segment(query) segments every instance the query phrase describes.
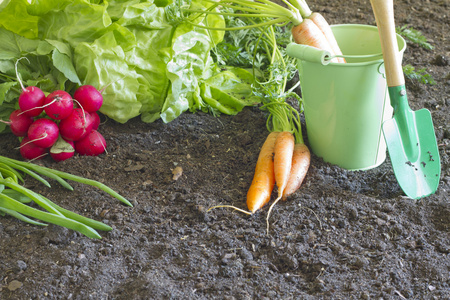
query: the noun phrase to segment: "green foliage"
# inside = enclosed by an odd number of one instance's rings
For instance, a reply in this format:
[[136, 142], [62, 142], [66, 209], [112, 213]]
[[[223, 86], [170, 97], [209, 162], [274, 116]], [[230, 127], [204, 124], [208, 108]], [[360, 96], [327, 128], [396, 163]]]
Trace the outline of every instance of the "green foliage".
[[[61, 86], [68, 92], [80, 84], [88, 84], [101, 88], [106, 87], [103, 93], [104, 101], [100, 111], [117, 122], [123, 123], [139, 115], [144, 122], [152, 122], [160, 118], [165, 122], [170, 122], [186, 111], [212, 111], [216, 114], [230, 112], [235, 113], [242, 108], [241, 104], [226, 97], [215, 100], [225, 102], [227, 109], [215, 102], [213, 107], [202, 96], [201, 90], [208, 78], [215, 76], [222, 71], [212, 57], [211, 50], [223, 40], [224, 30], [209, 30], [202, 27], [221, 28], [225, 25], [222, 15], [206, 15], [181, 11], [186, 7], [202, 11], [210, 9], [214, 2], [201, 0], [161, 0], [155, 1], [133, 0], [90, 1], [84, 0], [46, 0], [38, 1], [17, 0], [4, 2], [0, 7], [0, 82], [0, 118], [6, 120], [17, 105], [17, 99], [20, 92], [13, 70], [15, 61], [23, 56], [29, 58], [30, 64], [21, 63], [18, 68], [25, 85], [38, 85], [46, 94]], [[226, 70], [231, 78], [240, 78], [242, 72], [236, 68]], [[243, 104], [254, 103], [254, 99], [247, 98]], [[239, 94], [249, 89], [241, 83], [237, 86], [245, 88]], [[227, 107], [236, 102], [237, 107]], [[0, 132], [5, 129], [4, 123], [0, 128]]]
[[[401, 26], [403, 27], [396, 28], [396, 32], [411, 42], [416, 44], [423, 48], [428, 50], [432, 50], [433, 46], [429, 43], [424, 35], [419, 31], [407, 25]], [[425, 68], [417, 70], [411, 65], [409, 64], [404, 66], [403, 67], [403, 71], [406, 77], [414, 81], [420, 82], [424, 84], [429, 84], [433, 85], [437, 83], [434, 80], [431, 75], [426, 72]]]
[[[253, 86], [253, 92], [262, 104], [261, 109], [267, 112], [267, 127], [269, 131], [288, 131], [293, 133], [298, 143], [303, 143], [299, 113], [301, 112], [301, 98], [293, 91], [296, 87], [286, 90], [287, 82], [291, 80], [297, 72], [295, 59], [288, 56], [285, 50], [287, 45], [291, 42], [292, 38], [289, 27], [283, 26], [267, 25], [259, 27], [251, 27], [256, 24], [267, 24], [267, 18], [244, 18], [226, 14], [225, 19], [228, 28], [243, 27], [244, 29], [227, 31], [223, 42], [215, 47], [214, 52], [218, 63], [244, 66], [252, 69], [258, 80]], [[285, 101], [288, 99], [297, 100], [300, 108], [300, 112]]]
[[433, 50], [433, 46], [429, 43], [428, 42], [425, 36], [419, 31], [407, 25], [405, 25], [401, 27], [396, 29], [397, 33], [405, 38], [410, 41], [417, 44], [425, 49], [429, 50]]
[[[64, 187], [70, 190], [73, 190], [72, 186], [67, 183], [66, 180], [82, 183], [96, 187], [116, 198], [127, 205], [132, 206], [129, 201], [102, 183], [60, 171], [54, 170], [28, 162], [19, 161], [5, 157], [0, 156], [0, 216], [9, 215], [25, 222], [35, 225], [45, 226], [50, 223], [65, 227], [79, 232], [91, 238], [102, 238], [95, 230], [109, 231], [113, 229], [110, 226], [95, 220], [82, 216], [59, 206], [42, 195], [19, 184], [24, 181], [22, 175], [29, 175], [46, 186], [50, 188], [50, 184], [43, 176], [47, 177], [56, 181]], [[26, 205], [33, 202], [43, 210]], [[47, 222], [42, 223], [38, 221]]]
[[431, 75], [426, 72], [425, 68], [424, 68], [417, 70], [412, 66], [412, 65], [408, 64], [404, 66], [403, 67], [403, 71], [406, 77], [407, 77], [412, 80], [417, 81], [418, 81], [424, 84], [428, 84], [432, 85], [436, 84], [435, 80], [433, 79]]

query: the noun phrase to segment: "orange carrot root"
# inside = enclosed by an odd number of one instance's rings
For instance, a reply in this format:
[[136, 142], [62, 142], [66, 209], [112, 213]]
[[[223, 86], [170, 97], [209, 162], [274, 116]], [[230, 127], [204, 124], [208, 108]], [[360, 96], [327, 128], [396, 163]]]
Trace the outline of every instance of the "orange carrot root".
[[[293, 39], [296, 43], [310, 46], [330, 52], [331, 56], [336, 54], [325, 36], [319, 27], [310, 19], [304, 19], [303, 22], [298, 25], [293, 27], [291, 31]], [[337, 58], [332, 60], [333, 62], [337, 62]]]
[[272, 191], [275, 184], [274, 166], [273, 157], [275, 142], [279, 132], [271, 132], [266, 139], [261, 149], [256, 166], [253, 181], [247, 193], [247, 207], [253, 214], [259, 209], [269, 202]]
[[[309, 19], [313, 21], [322, 32], [327, 40], [335, 55], [342, 55], [342, 53], [334, 35], [329, 24], [326, 20], [320, 13], [314, 12], [309, 17]], [[337, 61], [341, 63], [345, 63], [346, 62], [344, 58], [339, 57], [338, 56]]]
[[292, 194], [299, 188], [305, 177], [309, 167], [310, 163], [310, 152], [307, 146], [303, 143], [299, 143], [294, 146], [292, 158], [292, 164], [291, 164], [289, 177], [287, 180], [286, 186], [283, 190], [282, 197], [280, 196], [272, 203], [268, 211], [266, 219], [267, 228], [266, 230], [269, 235], [269, 226], [270, 228], [269, 220], [271, 212], [273, 208], [280, 199], [285, 200], [288, 196]]
[[289, 132], [281, 132], [277, 137], [275, 144], [274, 151], [274, 166], [275, 180], [277, 185], [278, 191], [278, 198], [281, 198], [288, 181], [291, 171], [292, 160], [295, 143], [294, 135]]
[[269, 220], [271, 212], [273, 208], [276, 204], [282, 197], [285, 189], [288, 183], [290, 177], [293, 155], [295, 144], [295, 139], [293, 134], [289, 132], [281, 132], [278, 136], [275, 143], [274, 152], [274, 166], [275, 180], [277, 185], [278, 191], [278, 197], [270, 207], [268, 211], [266, 219], [267, 227], [267, 235], [269, 232]]
[[307, 146], [303, 142], [295, 145], [293, 154], [291, 171], [289, 179], [286, 187], [283, 193], [283, 199], [285, 199], [299, 189], [306, 175], [309, 168], [310, 162], [310, 156], [311, 158], [310, 152]]

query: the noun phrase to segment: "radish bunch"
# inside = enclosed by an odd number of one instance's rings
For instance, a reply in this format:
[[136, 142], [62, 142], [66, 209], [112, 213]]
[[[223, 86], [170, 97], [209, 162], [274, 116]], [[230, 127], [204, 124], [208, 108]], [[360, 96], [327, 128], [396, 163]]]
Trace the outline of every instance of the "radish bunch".
[[106, 151], [106, 142], [104, 138], [98, 131], [100, 120], [98, 112], [103, 102], [101, 92], [91, 85], [83, 85], [76, 90], [73, 97], [67, 92], [60, 90], [55, 91], [46, 96], [39, 88], [33, 86], [25, 88], [22, 85], [22, 92], [18, 99], [19, 109], [11, 113], [9, 123], [11, 130], [15, 135], [22, 138], [21, 144], [19, 148], [22, 157], [29, 160], [39, 158], [49, 153], [54, 160], [59, 161], [65, 160], [73, 156], [76, 152], [81, 155], [96, 156]]

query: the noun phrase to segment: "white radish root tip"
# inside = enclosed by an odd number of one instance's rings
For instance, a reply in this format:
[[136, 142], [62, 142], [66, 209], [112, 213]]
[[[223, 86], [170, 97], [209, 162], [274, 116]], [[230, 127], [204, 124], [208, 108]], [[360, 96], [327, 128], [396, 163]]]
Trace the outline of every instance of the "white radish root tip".
[[49, 135], [45, 132], [43, 136], [39, 138], [32, 140], [29, 141], [14, 149], [19, 149], [24, 146], [30, 144], [28, 143], [32, 143], [32, 142], [44, 139]]
[[28, 162], [32, 162], [41, 158], [49, 154], [47, 153], [43, 153], [45, 154], [42, 154], [30, 160], [28, 160]]
[[17, 115], [19, 116], [27, 112], [37, 109], [45, 108], [45, 107], [49, 106], [55, 102], [56, 102], [56, 99], [54, 99], [54, 100], [44, 105], [39, 107], [35, 107], [21, 112]]
[[[106, 147], [106, 146], [103, 142], [101, 138], [99, 138], [99, 140], [102, 145], [104, 150], [107, 155], [108, 153]], [[100, 137], [99, 133], [97, 131], [96, 133], [98, 137]]]
[[81, 109], [83, 114], [83, 118], [84, 124], [87, 124], [86, 116], [85, 111], [83, 107], [80, 102], [75, 99], [72, 100], [74, 101], [78, 104]]

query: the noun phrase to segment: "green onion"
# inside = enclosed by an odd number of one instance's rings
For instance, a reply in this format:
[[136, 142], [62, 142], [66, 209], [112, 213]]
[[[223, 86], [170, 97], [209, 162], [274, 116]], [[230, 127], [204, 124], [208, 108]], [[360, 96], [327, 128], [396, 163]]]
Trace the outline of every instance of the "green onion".
[[[101, 239], [101, 237], [96, 230], [109, 231], [113, 228], [101, 222], [85, 217], [63, 208], [57, 205], [47, 198], [19, 184], [19, 182], [23, 182], [22, 173], [29, 175], [50, 188], [50, 184], [43, 176], [47, 177], [56, 181], [65, 188], [73, 191], [73, 187], [65, 180], [70, 180], [99, 188], [128, 206], [133, 206], [130, 202], [122, 196], [107, 186], [97, 181], [89, 179], [37, 165], [29, 162], [24, 162], [1, 156], [0, 157], [0, 215], [7, 214], [20, 220], [35, 225], [44, 226], [48, 225], [32, 219], [33, 218], [45, 222], [65, 227], [79, 232], [91, 238]], [[46, 211], [44, 211], [25, 205], [32, 201]]]

